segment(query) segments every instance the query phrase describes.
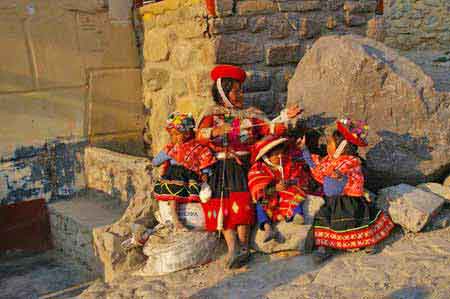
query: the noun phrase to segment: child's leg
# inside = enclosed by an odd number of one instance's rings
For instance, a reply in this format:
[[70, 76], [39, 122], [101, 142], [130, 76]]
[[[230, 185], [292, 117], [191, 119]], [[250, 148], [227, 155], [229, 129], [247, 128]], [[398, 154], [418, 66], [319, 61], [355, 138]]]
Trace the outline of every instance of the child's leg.
[[181, 222], [178, 215], [177, 210], [177, 202], [174, 200], [170, 200], [169, 203], [170, 210], [172, 219], [175, 229], [180, 230], [185, 230], [187, 229]]
[[227, 268], [231, 268], [233, 264], [236, 257], [237, 247], [237, 238], [235, 230], [229, 229], [227, 229], [223, 231], [224, 238], [226, 242], [228, 250], [227, 256], [226, 259], [226, 266]]

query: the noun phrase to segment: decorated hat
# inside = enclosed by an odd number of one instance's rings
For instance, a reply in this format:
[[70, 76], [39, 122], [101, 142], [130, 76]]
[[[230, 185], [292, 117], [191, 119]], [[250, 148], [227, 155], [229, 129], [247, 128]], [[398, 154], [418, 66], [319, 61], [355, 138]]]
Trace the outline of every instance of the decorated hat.
[[167, 130], [174, 129], [180, 132], [186, 132], [195, 128], [195, 121], [191, 114], [187, 114], [176, 112], [172, 112], [169, 116], [166, 122], [166, 128]]
[[259, 141], [253, 146], [252, 153], [252, 159], [251, 159], [253, 163], [257, 161], [275, 147], [287, 141], [289, 139], [285, 138], [282, 138], [271, 135], [266, 137]]
[[369, 126], [363, 121], [354, 121], [348, 118], [345, 118], [337, 121], [337, 129], [343, 136], [347, 141], [357, 146], [364, 147], [368, 145], [367, 139]]
[[244, 82], [246, 78], [246, 74], [244, 70], [241, 68], [236, 66], [230, 65], [217, 65], [211, 72], [211, 77], [213, 81], [217, 81], [217, 79], [222, 78], [231, 78], [236, 80], [242, 83]]

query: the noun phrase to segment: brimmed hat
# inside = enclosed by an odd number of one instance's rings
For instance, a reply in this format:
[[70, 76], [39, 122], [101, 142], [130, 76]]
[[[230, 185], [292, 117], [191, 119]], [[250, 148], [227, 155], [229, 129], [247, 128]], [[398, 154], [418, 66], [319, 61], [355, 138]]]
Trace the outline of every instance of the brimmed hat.
[[186, 132], [195, 128], [195, 121], [191, 114], [187, 114], [176, 112], [174, 112], [169, 115], [167, 120], [166, 123], [166, 128], [167, 130], [174, 129], [180, 132]]
[[337, 129], [343, 136], [347, 141], [357, 146], [364, 147], [368, 145], [367, 139], [369, 126], [365, 122], [360, 120], [354, 121], [348, 118], [345, 118], [337, 121]]
[[236, 80], [242, 83], [244, 82], [246, 78], [246, 74], [244, 70], [241, 68], [236, 66], [230, 65], [219, 65], [214, 68], [211, 72], [211, 78], [213, 81], [217, 81], [217, 79], [222, 78], [231, 78]]
[[254, 163], [256, 162], [262, 157], [275, 147], [289, 140], [286, 138], [282, 138], [274, 136], [271, 135], [255, 143], [252, 150], [252, 156], [251, 160], [253, 164]]

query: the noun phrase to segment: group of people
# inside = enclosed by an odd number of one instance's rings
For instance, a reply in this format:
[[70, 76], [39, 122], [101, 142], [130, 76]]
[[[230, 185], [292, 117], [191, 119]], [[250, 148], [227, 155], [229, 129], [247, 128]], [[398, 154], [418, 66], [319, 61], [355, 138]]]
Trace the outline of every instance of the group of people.
[[324, 196], [325, 203], [316, 215], [306, 243], [307, 250], [313, 253], [316, 261], [320, 262], [328, 258], [333, 250], [352, 250], [362, 248], [373, 253], [373, 246], [388, 236], [394, 225], [389, 216], [373, 207], [364, 194], [364, 179], [361, 162], [357, 152], [359, 147], [367, 146], [367, 126], [364, 122], [347, 119], [338, 120], [336, 130], [327, 138], [327, 154], [322, 157], [309, 151], [305, 136], [292, 138], [285, 123], [299, 116], [302, 110], [295, 106], [282, 111], [280, 116], [271, 121], [260, 111], [253, 107], [244, 109], [242, 87], [246, 77], [245, 71], [238, 67], [229, 65], [219, 65], [212, 70], [212, 95], [215, 105], [207, 109], [197, 124], [191, 115], [175, 112], [168, 117], [166, 129], [170, 136], [170, 142], [153, 158], [153, 165], [162, 167], [162, 173], [154, 189], [154, 195], [157, 200], [169, 202], [174, 226], [178, 230], [188, 230], [178, 218], [177, 207], [180, 203], [201, 202], [205, 217], [205, 230], [213, 232], [218, 230], [222, 232], [228, 248], [225, 268], [237, 268], [249, 261], [249, 238], [251, 226], [255, 224], [264, 231], [265, 241], [283, 242], [272, 224], [281, 221], [303, 223], [303, 204], [308, 194]]

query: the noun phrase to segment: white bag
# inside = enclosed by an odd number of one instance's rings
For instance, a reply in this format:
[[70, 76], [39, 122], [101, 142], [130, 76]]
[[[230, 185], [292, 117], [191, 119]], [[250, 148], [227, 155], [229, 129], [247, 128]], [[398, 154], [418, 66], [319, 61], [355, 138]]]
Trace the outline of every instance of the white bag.
[[202, 183], [200, 192], [199, 193], [200, 201], [203, 203], [207, 203], [210, 199], [212, 195], [212, 191], [209, 185], [205, 182], [203, 183]]

